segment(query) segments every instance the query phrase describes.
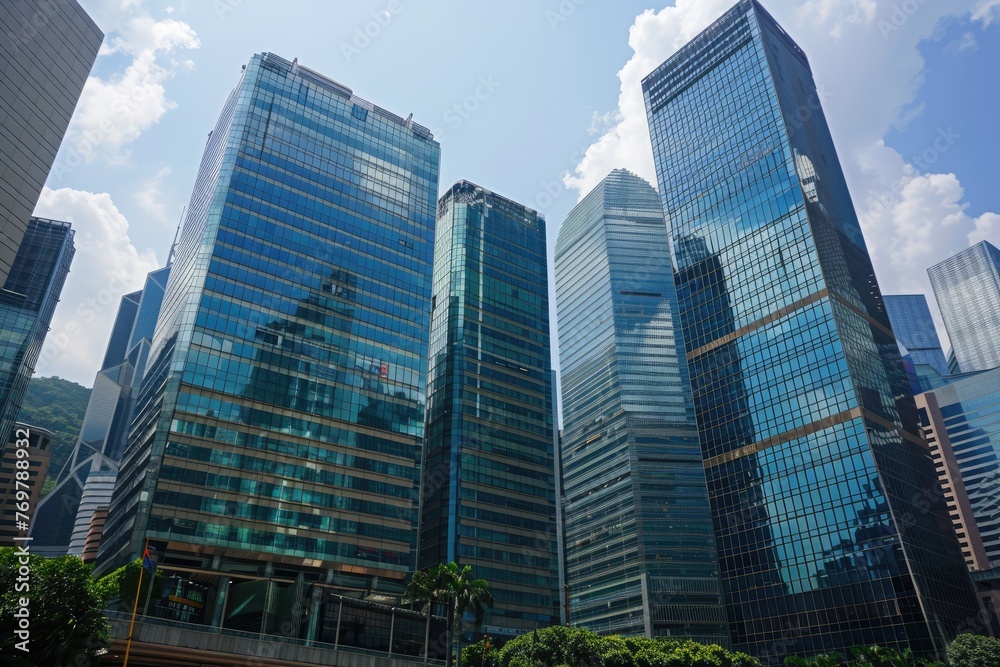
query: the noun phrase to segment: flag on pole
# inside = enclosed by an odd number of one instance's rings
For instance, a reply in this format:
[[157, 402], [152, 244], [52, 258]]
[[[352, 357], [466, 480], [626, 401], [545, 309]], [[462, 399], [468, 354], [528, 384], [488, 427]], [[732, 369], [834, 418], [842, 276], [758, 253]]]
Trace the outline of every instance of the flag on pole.
[[152, 575], [154, 573], [157, 565], [153, 557], [150, 553], [149, 548], [147, 542], [143, 555], [143, 567], [149, 571]]

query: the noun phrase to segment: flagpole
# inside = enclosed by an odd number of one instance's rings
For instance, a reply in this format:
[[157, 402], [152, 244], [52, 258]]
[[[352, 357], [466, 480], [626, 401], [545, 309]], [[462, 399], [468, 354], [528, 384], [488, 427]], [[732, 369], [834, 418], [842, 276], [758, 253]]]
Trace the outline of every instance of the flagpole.
[[[140, 564], [139, 576], [128, 635], [126, 650], [122, 667], [127, 667], [133, 635], [133, 631], [136, 615], [139, 596], [141, 588], [142, 578], [142, 574], [145, 569], [145, 565], [142, 561]], [[148, 553], [148, 543], [149, 539], [147, 536], [145, 543], [143, 554]]]

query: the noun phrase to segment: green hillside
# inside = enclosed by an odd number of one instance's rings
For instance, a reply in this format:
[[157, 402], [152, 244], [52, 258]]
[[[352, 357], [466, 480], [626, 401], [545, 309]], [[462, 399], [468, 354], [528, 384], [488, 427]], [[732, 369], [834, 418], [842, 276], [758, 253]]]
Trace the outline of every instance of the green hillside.
[[[55, 436], [50, 447], [52, 459], [47, 480], [54, 480], [71, 453], [77, 439], [90, 395], [90, 389], [76, 383], [56, 377], [35, 377], [30, 380], [17, 420], [53, 431]], [[48, 490], [43, 486], [43, 492]]]

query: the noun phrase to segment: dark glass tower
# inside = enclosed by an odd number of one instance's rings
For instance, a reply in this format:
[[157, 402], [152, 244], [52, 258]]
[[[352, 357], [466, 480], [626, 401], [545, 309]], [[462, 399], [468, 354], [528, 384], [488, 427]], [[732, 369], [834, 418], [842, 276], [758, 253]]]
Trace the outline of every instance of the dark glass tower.
[[[148, 365], [98, 557], [99, 572], [141, 553], [146, 537], [165, 545], [164, 567], [200, 572], [198, 582], [208, 586], [204, 607], [188, 613], [184, 620], [265, 634], [276, 633], [333, 643], [340, 618], [334, 593], [385, 601], [396, 601], [415, 562], [419, 460], [422, 446], [439, 146], [428, 130], [355, 96], [348, 88], [305, 67], [268, 53], [252, 57], [207, 143], [160, 312]], [[339, 641], [386, 650], [390, 627], [360, 618]]]
[[143, 378], [153, 334], [170, 271], [169, 265], [148, 274], [143, 289], [122, 296], [100, 371], [96, 375], [78, 438], [67, 462], [58, 473], [55, 486], [37, 506], [38, 520], [32, 524], [32, 549], [45, 556], [78, 555], [82, 553], [92, 514], [99, 507], [107, 507], [110, 501], [135, 407], [135, 399]]
[[916, 653], [942, 656], [947, 641], [980, 610], [942, 499], [933, 494], [935, 473], [864, 241], [805, 55], [756, 1], [743, 0], [643, 80], [660, 193], [672, 237], [680, 318], [690, 371], [734, 645], [777, 665], [789, 654], [807, 655], [871, 644], [912, 647]]
[[73, 240], [74, 233], [69, 223], [32, 217], [29, 221], [6, 282], [0, 290], [0, 443], [6, 443], [9, 439], [25, 393], [47, 333], [75, 251]]
[[0, 142], [0, 286], [4, 285], [32, 213], [50, 170], [104, 36], [76, 0], [4, 0], [0, 5]]
[[650, 184], [629, 172], [616, 169], [572, 210], [560, 230], [555, 254], [564, 419], [561, 450], [566, 572], [570, 622], [600, 632], [680, 637], [727, 644], [729, 640], [707, 493], [680, 329], [675, 326], [676, 302], [666, 229], [660, 200]]
[[[134, 367], [125, 361], [126, 347], [135, 321], [142, 295], [142, 290], [122, 296], [102, 364], [91, 390], [80, 433], [67, 462], [62, 469], [54, 472], [55, 486], [40, 502], [36, 511], [38, 520], [32, 524], [32, 547], [37, 553], [49, 557], [66, 555], [70, 547], [74, 525], [85, 487], [94, 468], [102, 466], [110, 449], [116, 450], [119, 459], [124, 447], [129, 421], [129, 390], [134, 376]], [[107, 489], [106, 505], [112, 489]]]
[[913, 366], [912, 372], [916, 380], [915, 394], [944, 385], [944, 377], [949, 375], [948, 365], [930, 312], [926, 297], [922, 294], [910, 295], [883, 295], [883, 301], [896, 339], [905, 349]]
[[434, 265], [434, 307], [431, 330], [426, 444], [421, 515], [420, 568], [451, 561], [473, 566], [474, 574], [489, 580], [495, 603], [484, 618], [492, 633], [512, 635], [559, 622], [555, 511], [553, 408], [545, 221], [535, 211], [463, 180], [447, 191], [438, 204]]
[[1000, 250], [985, 240], [929, 268], [928, 274], [950, 339], [955, 360], [962, 373], [988, 370], [1000, 366]]

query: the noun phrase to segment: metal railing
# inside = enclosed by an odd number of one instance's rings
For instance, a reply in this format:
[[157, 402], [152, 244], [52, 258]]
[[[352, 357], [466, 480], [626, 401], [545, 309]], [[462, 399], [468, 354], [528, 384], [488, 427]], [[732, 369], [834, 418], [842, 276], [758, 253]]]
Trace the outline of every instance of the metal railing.
[[[136, 626], [151, 625], [174, 628], [186, 632], [229, 637], [257, 642], [262, 641], [334, 652], [351, 653], [383, 659], [390, 658], [417, 663], [438, 666], [446, 665], [444, 660], [423, 657], [344, 645], [270, 634], [263, 634], [230, 629], [140, 615], [136, 619]], [[132, 615], [128, 612], [106, 610], [105, 615], [112, 621], [121, 621], [121, 625], [112, 623], [112, 637], [126, 639], [127, 627]]]

